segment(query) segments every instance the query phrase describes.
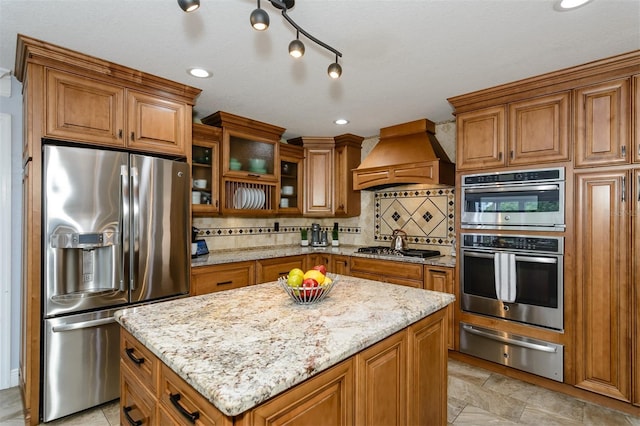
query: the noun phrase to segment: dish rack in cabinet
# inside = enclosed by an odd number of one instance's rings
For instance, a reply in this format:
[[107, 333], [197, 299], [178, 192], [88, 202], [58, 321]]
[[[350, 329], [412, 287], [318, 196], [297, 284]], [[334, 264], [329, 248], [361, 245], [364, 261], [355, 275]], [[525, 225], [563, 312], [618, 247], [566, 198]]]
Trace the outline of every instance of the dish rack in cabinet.
[[225, 180], [222, 204], [223, 211], [236, 214], [267, 215], [275, 214], [278, 199], [276, 196], [276, 183], [259, 183], [243, 181], [229, 180]]

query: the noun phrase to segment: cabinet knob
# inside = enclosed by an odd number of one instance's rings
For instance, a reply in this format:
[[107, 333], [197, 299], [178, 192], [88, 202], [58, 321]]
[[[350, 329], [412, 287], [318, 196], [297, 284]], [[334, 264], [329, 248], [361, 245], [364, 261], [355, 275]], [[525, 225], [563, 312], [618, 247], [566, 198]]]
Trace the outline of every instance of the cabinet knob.
[[627, 146], [623, 145], [621, 147], [621, 154], [623, 158], [626, 157], [626, 147]]
[[131, 141], [134, 141], [135, 137], [134, 136], [134, 132], [131, 132], [130, 137]]
[[119, 139], [122, 139], [123, 137], [123, 130], [121, 129], [119, 129], [118, 136]]

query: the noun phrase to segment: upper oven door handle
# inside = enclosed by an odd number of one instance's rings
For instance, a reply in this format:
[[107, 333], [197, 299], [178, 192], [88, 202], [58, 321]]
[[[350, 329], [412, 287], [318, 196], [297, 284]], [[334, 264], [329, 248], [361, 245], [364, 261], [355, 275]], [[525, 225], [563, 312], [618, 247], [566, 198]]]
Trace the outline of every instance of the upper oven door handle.
[[555, 184], [547, 184], [545, 185], [512, 185], [501, 187], [493, 187], [471, 188], [465, 188], [464, 191], [466, 193], [501, 193], [512, 192], [535, 191], [542, 191], [559, 190], [561, 185]]
[[463, 249], [462, 251], [462, 255], [464, 256], [482, 258], [490, 259], [494, 259], [495, 255], [495, 253], [491, 252], [486, 252], [488, 253], [482, 252], [468, 251]]

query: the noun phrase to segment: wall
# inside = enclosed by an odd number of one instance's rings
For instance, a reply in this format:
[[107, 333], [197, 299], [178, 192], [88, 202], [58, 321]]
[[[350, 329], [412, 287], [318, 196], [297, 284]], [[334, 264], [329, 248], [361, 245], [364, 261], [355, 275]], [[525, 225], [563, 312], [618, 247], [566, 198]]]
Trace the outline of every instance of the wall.
[[[339, 224], [341, 244], [370, 245], [387, 245], [393, 221], [387, 217], [393, 213], [391, 206], [397, 206], [402, 217], [395, 227], [408, 231], [410, 247], [441, 250], [445, 254], [450, 253], [454, 235], [454, 220], [453, 187], [436, 187], [425, 185], [404, 185], [396, 188], [386, 189], [382, 191], [361, 191], [361, 216], [354, 218], [272, 218], [195, 218], [193, 223], [200, 231], [200, 237], [206, 241], [210, 251], [244, 248], [279, 246], [299, 244], [300, 238], [300, 228], [308, 228], [315, 222], [330, 230], [335, 222]], [[436, 124], [436, 136], [451, 161], [455, 161], [455, 120]], [[363, 140], [361, 157], [365, 158], [378, 142], [378, 136]], [[274, 222], [278, 222], [279, 230], [274, 230]]]
[[[10, 97], [0, 96], [0, 112], [11, 115], [11, 153], [2, 152], [1, 155], [11, 155], [11, 204], [10, 208], [11, 222], [11, 241], [0, 241], [0, 244], [7, 244], [11, 249], [11, 316], [11, 345], [10, 363], [11, 375], [11, 385], [16, 386], [18, 381], [20, 327], [20, 291], [21, 269], [21, 245], [22, 237], [21, 233], [22, 227], [21, 215], [22, 195], [22, 86], [12, 75]], [[10, 210], [4, 206], [0, 206], [4, 215]]]

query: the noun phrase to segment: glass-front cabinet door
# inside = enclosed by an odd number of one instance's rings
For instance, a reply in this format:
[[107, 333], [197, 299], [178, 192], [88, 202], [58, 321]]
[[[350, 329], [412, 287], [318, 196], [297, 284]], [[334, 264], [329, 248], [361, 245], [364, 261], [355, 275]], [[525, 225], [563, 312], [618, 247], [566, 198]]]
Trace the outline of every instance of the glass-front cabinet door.
[[223, 143], [224, 147], [223, 160], [223, 175], [227, 177], [235, 177], [247, 179], [254, 179], [264, 181], [276, 181], [279, 167], [276, 166], [276, 158], [278, 158], [278, 142], [254, 137], [250, 135], [237, 132], [224, 130], [223, 133]]
[[192, 214], [195, 216], [209, 216], [219, 213], [219, 142], [221, 138], [221, 130], [216, 127], [193, 123], [192, 132]]
[[296, 146], [285, 144], [280, 144], [280, 196], [278, 210], [279, 214], [285, 214], [300, 215], [302, 212], [302, 204], [303, 186], [302, 177], [304, 176], [303, 171], [304, 149], [300, 146]]

